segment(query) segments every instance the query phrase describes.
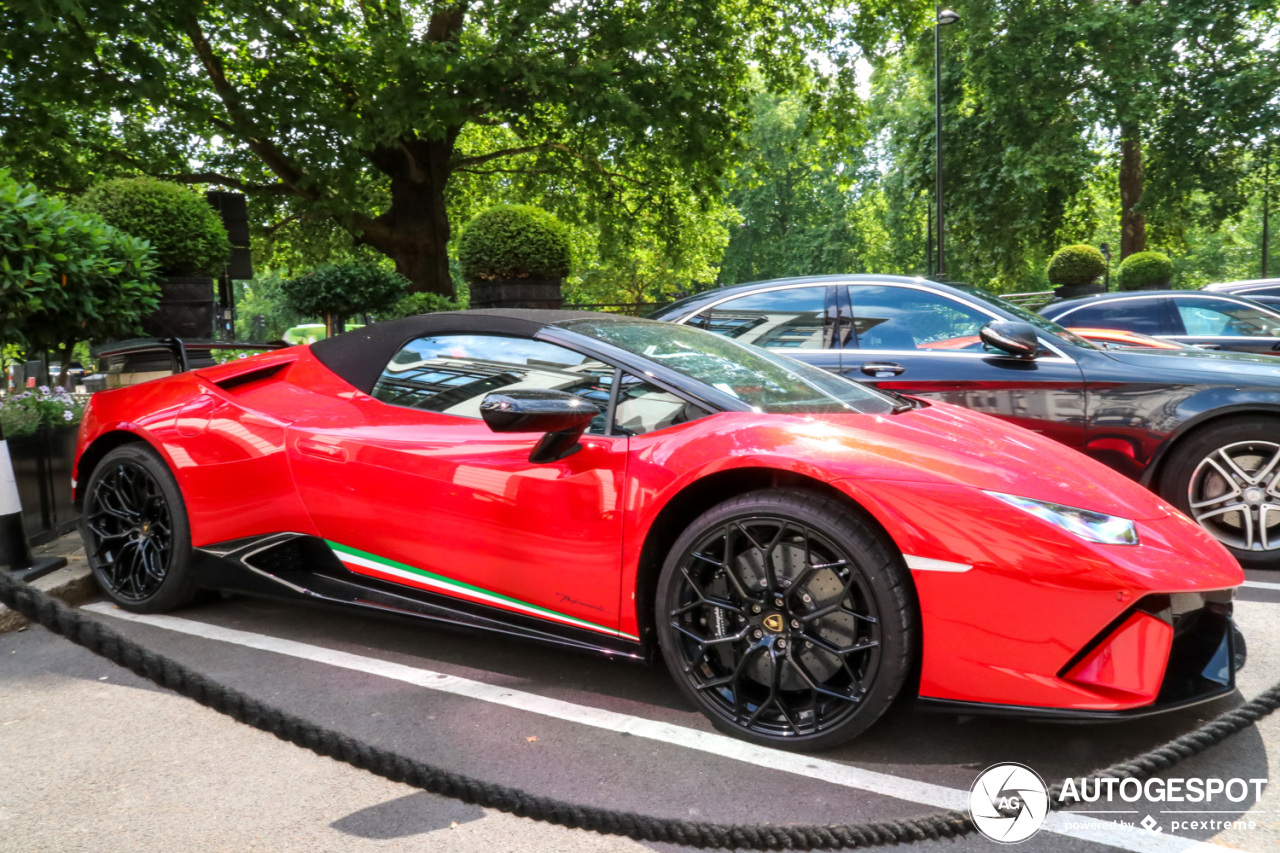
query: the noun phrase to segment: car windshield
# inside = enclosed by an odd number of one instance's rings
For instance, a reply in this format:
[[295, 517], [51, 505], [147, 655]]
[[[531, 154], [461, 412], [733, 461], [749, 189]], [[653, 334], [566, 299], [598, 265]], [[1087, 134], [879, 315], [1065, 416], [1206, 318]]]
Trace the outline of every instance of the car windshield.
[[952, 285], [969, 296], [1014, 316], [1019, 320], [1033, 325], [1041, 330], [1082, 348], [1097, 350], [1101, 349], [1098, 345], [1081, 337], [1052, 321], [1038, 314], [1029, 311], [1009, 301], [977, 287]]
[[652, 321], [604, 318], [566, 321], [555, 325], [644, 357], [745, 402], [757, 411], [781, 414], [851, 413], [882, 414], [893, 411], [898, 404], [892, 399], [872, 389], [795, 360], [715, 334], [685, 326]]

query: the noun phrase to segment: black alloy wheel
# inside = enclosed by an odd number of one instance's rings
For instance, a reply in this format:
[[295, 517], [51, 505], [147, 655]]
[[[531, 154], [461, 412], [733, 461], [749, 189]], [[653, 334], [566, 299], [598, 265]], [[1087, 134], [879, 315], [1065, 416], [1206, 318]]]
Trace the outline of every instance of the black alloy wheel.
[[1172, 451], [1175, 455], [1161, 481], [1164, 496], [1216, 538], [1246, 567], [1280, 569], [1280, 420], [1264, 417], [1245, 417], [1214, 424], [1195, 434]]
[[151, 448], [132, 443], [111, 451], [94, 470], [86, 487], [81, 532], [90, 566], [105, 595], [122, 608], [137, 612], [160, 612], [187, 604], [197, 591], [190, 563], [190, 544], [187, 517], [177, 484], [161, 458]]
[[757, 743], [796, 749], [821, 749], [855, 737], [878, 719], [899, 692], [911, 668], [914, 611], [898, 560], [858, 518], [834, 502], [800, 491], [772, 490], [749, 493], [717, 506], [696, 520], [674, 545], [659, 581], [656, 614], [664, 658], [682, 690], [723, 731]]

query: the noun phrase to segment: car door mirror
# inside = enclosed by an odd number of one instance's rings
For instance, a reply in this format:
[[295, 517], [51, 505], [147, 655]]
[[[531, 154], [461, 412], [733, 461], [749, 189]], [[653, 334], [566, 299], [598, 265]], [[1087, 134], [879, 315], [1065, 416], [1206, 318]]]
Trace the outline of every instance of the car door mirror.
[[1041, 348], [1036, 328], [1028, 323], [1009, 320], [994, 320], [984, 325], [980, 330], [979, 335], [982, 342], [987, 346], [1012, 356], [1030, 359], [1035, 358]]
[[595, 404], [579, 396], [561, 391], [545, 389], [512, 389], [488, 394], [480, 404], [480, 415], [492, 431], [499, 433], [544, 433], [543, 437], [530, 454], [529, 461], [533, 463], [546, 463], [562, 459], [582, 448], [577, 441], [600, 411]]

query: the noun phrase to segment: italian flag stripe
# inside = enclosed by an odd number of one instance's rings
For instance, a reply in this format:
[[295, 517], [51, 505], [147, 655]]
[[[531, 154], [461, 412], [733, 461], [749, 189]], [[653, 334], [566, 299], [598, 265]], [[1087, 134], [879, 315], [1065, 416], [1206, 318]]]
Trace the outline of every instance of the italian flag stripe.
[[343, 564], [356, 573], [376, 576], [393, 582], [410, 584], [568, 625], [639, 642], [638, 637], [496, 593], [415, 567], [332, 541], [325, 541]]

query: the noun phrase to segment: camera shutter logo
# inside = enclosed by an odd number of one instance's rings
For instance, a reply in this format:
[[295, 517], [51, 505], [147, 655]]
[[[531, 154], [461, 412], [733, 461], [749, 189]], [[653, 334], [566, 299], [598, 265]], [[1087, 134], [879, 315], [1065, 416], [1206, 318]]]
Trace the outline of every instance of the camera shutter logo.
[[1049, 809], [1049, 797], [1046, 785], [1037, 773], [1024, 765], [1013, 763], [1001, 763], [986, 769], [976, 779], [970, 793], [969, 806], [971, 819], [982, 834], [989, 839], [1001, 843], [1016, 843], [1027, 840], [1038, 832], [1046, 819]]

